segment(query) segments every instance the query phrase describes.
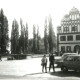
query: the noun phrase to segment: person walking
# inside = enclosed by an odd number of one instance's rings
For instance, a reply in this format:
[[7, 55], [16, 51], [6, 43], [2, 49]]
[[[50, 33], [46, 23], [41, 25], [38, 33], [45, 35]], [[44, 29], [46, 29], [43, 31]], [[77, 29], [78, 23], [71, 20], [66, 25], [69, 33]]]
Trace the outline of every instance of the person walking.
[[42, 70], [43, 73], [44, 71], [44, 67], [45, 69], [46, 74], [47, 72], [47, 60], [46, 55], [44, 55], [41, 60]]
[[55, 72], [54, 65], [54, 59], [55, 61], [54, 56], [52, 52], [49, 56], [49, 73], [52, 66], [54, 72]]

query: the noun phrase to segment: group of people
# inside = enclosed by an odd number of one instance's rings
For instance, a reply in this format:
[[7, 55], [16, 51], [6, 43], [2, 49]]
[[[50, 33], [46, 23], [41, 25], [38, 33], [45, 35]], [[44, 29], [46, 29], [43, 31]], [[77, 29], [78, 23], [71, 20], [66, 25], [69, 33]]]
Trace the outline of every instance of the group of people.
[[[49, 54], [49, 73], [52, 67], [53, 69], [54, 73], [55, 72], [54, 63], [54, 59], [55, 61], [54, 56], [51, 52], [51, 54]], [[41, 60], [42, 72], [44, 72], [44, 67], [45, 69], [46, 74], [47, 72], [47, 65], [48, 59], [47, 61], [46, 55], [44, 55]]]

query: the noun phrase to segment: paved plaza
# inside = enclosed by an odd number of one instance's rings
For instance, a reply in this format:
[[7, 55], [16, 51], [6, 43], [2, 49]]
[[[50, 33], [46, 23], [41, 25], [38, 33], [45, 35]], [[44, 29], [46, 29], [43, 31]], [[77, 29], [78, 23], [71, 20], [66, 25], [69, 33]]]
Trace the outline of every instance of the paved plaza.
[[[48, 73], [42, 73], [42, 69], [41, 71], [42, 68], [40, 64], [41, 64], [41, 57], [37, 58], [33, 58], [29, 57], [27, 59], [23, 60], [7, 60], [9, 61], [5, 60], [0, 61], [0, 80], [4, 79], [5, 80], [10, 80], [8, 79], [12, 80], [16, 79], [17, 80], [21, 79], [22, 80], [60, 80], [58, 79], [63, 80], [80, 80], [80, 73], [74, 72], [75, 71], [70, 71], [66, 73], [64, 73], [59, 69], [61, 68], [56, 68], [55, 71], [57, 72], [54, 73], [51, 69], [51, 72], [48, 71]], [[47, 68], [48, 70], [48, 65]], [[49, 66], [49, 63], [48, 64]]]

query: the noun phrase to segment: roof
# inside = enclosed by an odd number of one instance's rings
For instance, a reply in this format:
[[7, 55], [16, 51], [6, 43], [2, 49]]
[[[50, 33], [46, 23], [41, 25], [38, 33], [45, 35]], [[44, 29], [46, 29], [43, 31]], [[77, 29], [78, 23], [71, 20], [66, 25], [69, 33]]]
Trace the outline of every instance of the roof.
[[76, 53], [63, 53], [66, 54], [78, 54]]
[[70, 13], [79, 13], [79, 10], [77, 8], [73, 7], [70, 11]]
[[79, 57], [80, 57], [80, 55], [69, 55], [67, 56], [71, 56], [76, 57], [74, 56]]

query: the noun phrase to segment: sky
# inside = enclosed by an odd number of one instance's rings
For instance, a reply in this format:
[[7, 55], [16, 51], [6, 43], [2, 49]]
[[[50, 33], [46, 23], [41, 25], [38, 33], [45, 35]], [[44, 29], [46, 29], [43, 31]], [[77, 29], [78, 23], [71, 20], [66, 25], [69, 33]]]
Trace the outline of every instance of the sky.
[[70, 10], [74, 7], [78, 9], [80, 12], [80, 0], [0, 0], [0, 8], [2, 8], [4, 12], [5, 16], [7, 16], [8, 20], [9, 28], [9, 34], [12, 34], [10, 33], [12, 26], [12, 22], [15, 18], [18, 22], [19, 25], [20, 23], [20, 18], [22, 18], [24, 26], [27, 22], [29, 30], [29, 38], [32, 38], [33, 36], [33, 27], [34, 23], [37, 27], [38, 24], [39, 27], [39, 31], [41, 32], [39, 32], [41, 37], [45, 36], [44, 35], [44, 27], [45, 19], [47, 16], [48, 18], [50, 14], [51, 15], [53, 23], [53, 26], [55, 34], [57, 34], [57, 26], [60, 26], [61, 24], [61, 20], [63, 19], [64, 15], [69, 14]]

